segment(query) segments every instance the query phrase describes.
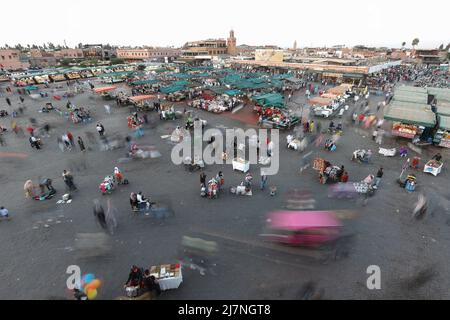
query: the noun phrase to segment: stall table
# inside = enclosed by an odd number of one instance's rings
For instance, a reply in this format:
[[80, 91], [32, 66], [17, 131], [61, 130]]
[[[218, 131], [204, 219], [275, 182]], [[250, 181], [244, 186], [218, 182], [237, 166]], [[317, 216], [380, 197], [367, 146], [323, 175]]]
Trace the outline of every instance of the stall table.
[[249, 172], [250, 162], [240, 158], [236, 158], [232, 160], [233, 170], [236, 170], [241, 171], [244, 173]]
[[432, 175], [436, 176], [441, 172], [443, 165], [443, 163], [435, 160], [431, 160], [427, 162], [424, 167], [424, 172], [434, 174]]
[[164, 265], [154, 266], [150, 267], [150, 275], [155, 277], [157, 279], [159, 284], [162, 291], [173, 289], [177, 289], [181, 284], [183, 280], [182, 276], [182, 272], [180, 264], [166, 264]]

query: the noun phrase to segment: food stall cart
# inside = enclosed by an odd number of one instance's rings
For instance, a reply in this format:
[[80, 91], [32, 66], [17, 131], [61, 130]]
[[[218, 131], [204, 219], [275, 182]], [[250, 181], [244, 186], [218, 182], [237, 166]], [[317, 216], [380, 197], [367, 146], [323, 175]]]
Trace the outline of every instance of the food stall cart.
[[163, 264], [165, 265], [153, 266], [150, 267], [150, 275], [155, 277], [159, 284], [162, 291], [173, 289], [177, 289], [183, 281], [181, 265], [179, 264]]
[[250, 168], [250, 162], [244, 159], [240, 158], [234, 158], [232, 162], [233, 167], [233, 171], [234, 170], [242, 171], [244, 173], [248, 172]]
[[407, 124], [399, 122], [395, 122], [394, 124], [393, 122], [392, 134], [395, 136], [403, 137], [405, 138], [412, 139], [417, 135], [419, 131], [419, 127], [415, 125], [411, 124]]
[[393, 100], [386, 108], [384, 114], [384, 119], [393, 121], [392, 135], [402, 137], [409, 139], [420, 138], [426, 129], [431, 129], [435, 127], [436, 123], [436, 115], [431, 109], [431, 107], [425, 104], [413, 103], [397, 101]]
[[340, 173], [341, 169], [340, 167], [332, 165], [332, 164], [324, 159], [320, 158], [316, 158], [313, 162], [313, 169], [319, 172], [319, 182], [322, 184], [327, 184], [325, 183], [330, 182], [334, 183], [339, 182]]
[[436, 176], [441, 172], [443, 166], [443, 162], [442, 162], [435, 160], [431, 160], [427, 162], [424, 167], [424, 172], [426, 173], [430, 173]]
[[450, 116], [439, 115], [439, 127], [434, 136], [433, 142], [439, 146], [442, 147], [450, 148]]

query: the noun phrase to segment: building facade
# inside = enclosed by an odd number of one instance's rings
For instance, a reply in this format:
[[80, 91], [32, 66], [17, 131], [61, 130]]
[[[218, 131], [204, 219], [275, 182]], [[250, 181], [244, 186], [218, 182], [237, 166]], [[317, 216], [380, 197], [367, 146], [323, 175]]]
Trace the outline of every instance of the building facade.
[[30, 67], [29, 63], [25, 60], [23, 58], [20, 51], [15, 49], [0, 49], [0, 69], [3, 70], [24, 70]]
[[442, 63], [446, 60], [447, 54], [448, 53], [444, 50], [434, 49], [416, 49], [413, 54], [422, 64], [431, 65], [438, 65]]
[[54, 54], [55, 58], [58, 59], [82, 59], [84, 58], [83, 51], [82, 49], [74, 48], [76, 49], [70, 48], [66, 48], [68, 49], [63, 49], [55, 51]]
[[227, 44], [226, 40], [222, 39], [210, 39], [206, 40], [185, 43], [183, 48], [181, 58], [193, 58], [201, 56], [212, 56], [223, 55], [227, 54]]
[[116, 49], [116, 54], [118, 58], [129, 60], [141, 60], [161, 58], [168, 57], [177, 57], [181, 55], [181, 49], [158, 47], [152, 47], [150, 48], [120, 48]]

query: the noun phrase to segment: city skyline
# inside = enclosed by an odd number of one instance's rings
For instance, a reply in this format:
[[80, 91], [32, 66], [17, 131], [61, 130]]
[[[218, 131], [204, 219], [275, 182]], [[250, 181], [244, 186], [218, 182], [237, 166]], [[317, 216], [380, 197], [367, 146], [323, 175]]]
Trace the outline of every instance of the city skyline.
[[[307, 47], [331, 47], [335, 45], [382, 47], [401, 47], [401, 42], [406, 42], [406, 47], [412, 47], [411, 43], [414, 38], [420, 38], [418, 48], [436, 48], [442, 44], [446, 46], [450, 39], [445, 33], [446, 27], [446, 14], [450, 9], [448, 3], [436, 0], [430, 0], [428, 6], [435, 6], [436, 10], [432, 16], [423, 16], [419, 6], [405, 6], [400, 3], [383, 0], [374, 3], [370, 2], [362, 4], [354, 0], [344, 0], [337, 3], [330, 1], [323, 1], [323, 5], [316, 7], [309, 3], [299, 3], [282, 1], [276, 6], [267, 1], [250, 1], [241, 3], [235, 0], [229, 1], [228, 5], [216, 9], [209, 6], [210, 2], [203, 0], [187, 3], [180, 1], [175, 1], [173, 6], [179, 10], [168, 11], [166, 4], [135, 1], [134, 5], [120, 10], [110, 2], [102, 1], [88, 2], [84, 0], [73, 3], [69, 2], [65, 3], [64, 10], [52, 8], [51, 0], [43, 0], [37, 5], [32, 2], [25, 1], [29, 10], [23, 10], [23, 2], [1, 4], [5, 12], [20, 12], [22, 20], [31, 21], [45, 15], [65, 17], [61, 20], [55, 19], [52, 25], [42, 24], [42, 28], [33, 28], [28, 24], [18, 24], [17, 16], [5, 14], [1, 25], [11, 26], [9, 33], [2, 33], [0, 45], [7, 44], [11, 46], [33, 44], [41, 45], [48, 42], [75, 47], [80, 43], [99, 43], [123, 46], [171, 46], [180, 47], [187, 42], [212, 38], [226, 38], [231, 28], [235, 31], [238, 45], [275, 45], [285, 48], [291, 48], [296, 40], [298, 48]], [[63, 16], [66, 12], [71, 12], [69, 18]]]

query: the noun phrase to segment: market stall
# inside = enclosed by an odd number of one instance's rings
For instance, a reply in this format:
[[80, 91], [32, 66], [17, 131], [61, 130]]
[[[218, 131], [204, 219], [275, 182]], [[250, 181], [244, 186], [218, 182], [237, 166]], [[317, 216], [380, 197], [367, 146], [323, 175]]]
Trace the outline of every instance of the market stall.
[[433, 142], [439, 146], [442, 147], [450, 148], [450, 116], [447, 116], [439, 115], [438, 118], [439, 121], [438, 128], [434, 136]]
[[67, 80], [64, 74], [60, 73], [58, 74], [53, 74], [49, 75], [50, 80], [54, 82], [66, 81]]
[[313, 106], [331, 106], [333, 102], [333, 99], [328, 98], [324, 97], [315, 97], [313, 98], [308, 100], [308, 105]]
[[250, 167], [250, 162], [242, 158], [234, 158], [232, 161], [233, 170], [241, 171], [241, 172], [245, 173], [249, 171]]
[[425, 104], [416, 104], [394, 101], [387, 106], [384, 113], [384, 119], [394, 121], [393, 125], [392, 134], [395, 136], [404, 137], [412, 140], [415, 137], [421, 137], [426, 128], [434, 128], [436, 124], [436, 115], [432, 112], [431, 107]]
[[137, 111], [150, 111], [154, 109], [154, 105], [149, 102], [149, 100], [156, 100], [157, 96], [155, 95], [141, 95], [137, 96], [132, 96], [127, 99], [139, 110]]
[[425, 173], [429, 173], [435, 176], [436, 176], [441, 172], [443, 165], [443, 163], [439, 161], [435, 160], [431, 160], [427, 162], [424, 167], [424, 171]]
[[173, 289], [177, 289], [183, 281], [181, 265], [179, 264], [163, 264], [165, 265], [151, 266], [150, 269], [150, 276], [154, 276], [158, 282], [162, 291]]

